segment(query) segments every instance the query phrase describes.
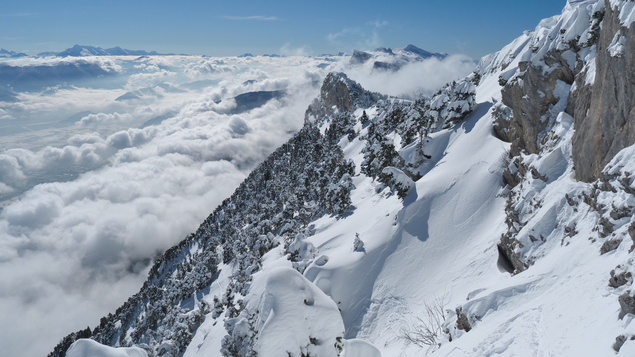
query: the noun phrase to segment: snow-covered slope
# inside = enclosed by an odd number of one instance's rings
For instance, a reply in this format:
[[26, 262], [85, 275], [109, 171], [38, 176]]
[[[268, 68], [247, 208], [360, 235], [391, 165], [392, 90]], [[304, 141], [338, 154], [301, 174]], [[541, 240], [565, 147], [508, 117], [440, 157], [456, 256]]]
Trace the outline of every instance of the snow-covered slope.
[[[599, 83], [605, 80], [594, 74], [599, 48], [615, 54], [622, 40], [602, 48], [602, 36], [610, 27], [601, 25], [606, 12], [627, 27], [635, 16], [635, 7], [628, 1], [569, 0], [561, 15], [542, 21], [534, 31], [526, 33], [500, 51], [481, 60], [475, 72], [463, 80], [448, 84], [432, 97], [409, 101], [369, 93], [342, 74], [329, 74], [316, 101], [308, 108], [304, 129], [252, 174], [232, 197], [217, 209], [195, 233], [158, 260], [140, 294], [91, 333], [99, 342], [120, 346], [138, 345], [156, 356], [504, 356], [535, 355], [580, 356], [633, 355], [635, 351], [635, 298], [631, 292], [635, 267], [631, 251], [635, 248], [635, 188], [632, 183], [635, 149], [627, 145], [611, 158], [597, 180], [587, 183], [576, 180], [574, 136], [580, 121], [569, 104], [587, 95], [577, 89], [581, 82]], [[62, 355], [64, 345], [52, 355]], [[64, 341], [69, 345], [79, 334]]]

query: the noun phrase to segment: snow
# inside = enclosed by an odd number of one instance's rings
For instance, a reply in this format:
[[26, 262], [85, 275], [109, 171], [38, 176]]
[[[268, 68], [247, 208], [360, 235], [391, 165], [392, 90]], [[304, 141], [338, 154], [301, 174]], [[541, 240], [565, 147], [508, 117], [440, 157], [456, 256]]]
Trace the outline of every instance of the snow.
[[[196, 357], [213, 356], [218, 355], [221, 348], [221, 339], [226, 333], [223, 323], [218, 323], [218, 319], [213, 318], [213, 313], [210, 313], [195, 334], [184, 355]], [[225, 265], [219, 266], [220, 275], [216, 282], [211, 285], [209, 292], [204, 298], [211, 304], [213, 304], [213, 297], [217, 296], [221, 296], [226, 286], [220, 285], [226, 283], [231, 273], [231, 268]], [[219, 316], [222, 319], [224, 315]]]
[[[545, 178], [528, 181], [516, 206], [528, 219], [518, 237], [545, 236], [547, 243], [540, 245], [527, 245], [524, 253], [536, 261], [527, 271], [513, 276], [499, 267], [497, 245], [505, 228], [505, 201], [501, 178], [509, 145], [492, 136], [492, 103], [501, 100], [499, 77], [509, 79], [519, 74], [518, 63], [527, 59], [541, 66], [539, 59], [557, 43], [563, 44], [587, 29], [592, 1], [570, 2], [563, 15], [543, 21], [536, 30], [525, 34], [498, 53], [483, 59], [477, 67], [485, 74], [476, 90], [477, 108], [459, 127], [433, 133], [426, 139], [425, 152], [432, 157], [419, 171], [424, 176], [415, 182], [393, 168], [386, 169], [412, 187], [402, 202], [390, 190], [362, 175], [353, 176], [354, 189], [351, 198], [355, 210], [344, 218], [324, 217], [312, 223], [315, 234], [307, 237], [297, 237], [291, 246], [305, 260], [303, 276], [296, 272], [280, 251], [268, 255], [246, 298], [248, 308], [262, 311], [263, 320], [257, 349], [264, 355], [282, 355], [291, 348], [295, 355], [317, 346], [308, 344], [309, 336], [326, 334], [330, 340], [343, 336], [343, 356], [422, 356], [431, 351], [431, 356], [517, 355], [529, 351], [535, 355], [605, 355], [620, 330], [615, 321], [619, 307], [614, 294], [596, 287], [606, 286], [606, 274], [617, 265], [610, 255], [599, 255], [598, 244], [585, 239], [587, 233], [579, 233], [579, 238], [567, 238], [556, 227], [569, 227], [590, 233], [593, 225], [585, 223], [585, 215], [595, 219], [594, 213], [584, 210], [576, 212], [566, 204], [564, 193], [576, 194], [584, 191], [584, 185], [572, 180], [571, 143], [574, 119], [563, 113], [571, 86], [559, 80], [553, 94], [560, 99], [544, 119], [552, 120], [553, 131], [545, 138], [551, 147], [545, 154], [525, 157], [526, 162]], [[417, 325], [417, 317], [425, 316], [427, 305], [442, 298], [447, 312], [444, 324], [453, 338], [439, 337], [440, 347], [425, 348], [407, 343], [400, 335]], [[359, 138], [340, 142], [346, 157], [355, 161], [358, 173], [364, 144]], [[472, 324], [471, 332], [459, 331], [456, 326], [458, 306]], [[413, 146], [402, 147], [402, 158], [413, 156]], [[563, 56], [572, 68], [576, 60], [574, 54], [565, 52]], [[364, 108], [371, 119], [381, 113], [374, 107]], [[560, 39], [551, 42], [541, 39], [557, 33]], [[363, 242], [363, 250], [354, 250], [356, 238]], [[539, 200], [543, 206], [535, 209], [531, 203]], [[588, 54], [585, 63], [594, 62], [593, 54]], [[324, 355], [334, 354], [331, 343]], [[316, 305], [323, 306], [323, 311], [315, 315]], [[594, 73], [591, 67], [587, 72], [587, 82]], [[303, 303], [314, 299], [314, 306]], [[354, 113], [361, 117], [361, 108]]]
[[87, 339], [80, 339], [71, 345], [66, 354], [67, 357], [148, 357], [147, 353], [143, 350], [137, 347], [123, 348], [115, 348], [103, 345], [93, 340]]
[[619, 15], [620, 21], [624, 27], [629, 27], [635, 20], [635, 4], [631, 1], [613, 0], [609, 0], [610, 4], [612, 8], [618, 8], [620, 12]]
[[289, 252], [297, 252], [299, 259], [309, 259], [313, 257], [315, 249], [311, 243], [306, 241], [304, 234], [298, 234], [294, 240], [289, 247]]
[[[518, 282], [505, 287], [493, 287], [464, 305], [464, 311], [480, 315], [481, 320], [472, 331], [460, 337], [457, 344], [465, 351], [473, 351], [473, 355], [493, 355], [512, 356], [521, 351], [532, 351], [534, 355], [554, 355], [565, 356], [588, 355], [599, 356], [609, 354], [610, 344], [617, 334], [614, 328], [616, 316], [615, 302], [605, 290], [596, 287], [606, 285], [606, 276], [601, 272], [611, 268], [612, 259], [597, 260], [598, 252], [584, 239], [578, 239], [570, 247], [556, 249], [553, 254], [527, 271], [511, 279]], [[438, 351], [438, 355], [450, 355], [450, 351], [459, 347], [448, 343]]]
[[622, 35], [621, 36], [621, 31], [618, 31], [615, 35], [611, 43], [608, 47], [607, 50], [613, 58], [614, 57], [620, 57], [624, 54], [625, 50], [624, 46], [626, 43], [626, 37]]
[[[568, 1], [562, 14], [542, 20], [533, 31], [527, 31], [498, 52], [483, 58], [479, 63], [477, 69], [486, 74], [498, 74], [495, 76], [491, 75], [485, 80], [494, 81], [500, 78], [508, 81], [516, 78], [522, 74], [518, 67], [523, 62], [542, 68], [545, 73], [553, 69], [544, 62], [545, 55], [551, 51], [563, 52], [562, 56], [572, 70], [576, 67], [578, 60], [573, 52], [569, 50], [574, 42], [583, 49], [578, 53], [583, 59], [589, 51], [584, 46], [590, 34], [592, 17], [595, 12], [602, 11], [604, 7], [604, 1], [592, 0], [582, 0], [580, 1]], [[496, 96], [496, 88], [489, 86], [487, 91], [482, 86], [477, 94], [477, 101], [484, 101]], [[584, 63], [587, 67], [594, 64], [594, 57], [585, 59]], [[590, 75], [587, 79], [588, 83], [594, 74], [589, 71]]]
[[[382, 192], [376, 194], [376, 184], [367, 178], [355, 177], [354, 183], [357, 188], [352, 197], [356, 212], [342, 220], [326, 217], [315, 222], [316, 235], [306, 238], [316, 246], [318, 259], [308, 266], [304, 275], [338, 304], [346, 331], [346, 338], [356, 337], [371, 341], [377, 346], [385, 346], [381, 354], [390, 356], [394, 348], [399, 349], [403, 342], [395, 338], [410, 316], [421, 311], [420, 302], [432, 297], [439, 290], [425, 288], [448, 284], [454, 276], [471, 268], [455, 262], [459, 250], [472, 251], [487, 262], [495, 276], [501, 275], [496, 266], [496, 247], [469, 249], [480, 242], [469, 238], [474, 236], [497, 237], [496, 230], [502, 219], [495, 214], [498, 210], [491, 207], [502, 207], [502, 199], [496, 199], [501, 170], [498, 159], [507, 147], [491, 136], [490, 123], [473, 115], [455, 132], [447, 131], [431, 139], [445, 144], [433, 153], [446, 156], [412, 187], [412, 191], [403, 203], [393, 196], [386, 198]], [[357, 235], [364, 241], [364, 253], [352, 252], [353, 241]], [[465, 264], [473, 264], [466, 259]], [[483, 250], [488, 252], [484, 257]]]
[[[499, 268], [497, 245], [505, 228], [505, 201], [501, 178], [509, 145], [492, 136], [492, 102], [500, 99], [499, 76], [511, 78], [518, 75], [518, 61], [531, 60], [541, 66], [540, 58], [557, 43], [562, 44], [585, 31], [589, 23], [589, 9], [597, 8], [594, 1], [570, 1], [562, 16], [543, 21], [534, 33], [525, 34], [499, 53], [483, 59], [479, 65], [486, 73], [477, 89], [478, 108], [457, 128], [431, 134], [425, 147], [431, 158], [403, 201], [388, 193], [388, 189], [361, 175], [353, 177], [356, 188], [352, 193], [354, 211], [344, 218], [324, 217], [312, 223], [316, 233], [302, 240], [316, 249], [307, 257], [306, 280], [288, 277], [295, 293], [287, 292], [288, 284], [267, 283], [267, 294], [290, 299], [289, 309], [304, 308], [298, 301], [308, 291], [332, 300], [340, 311], [344, 337], [344, 355], [422, 356], [429, 352], [431, 356], [610, 355], [616, 336], [635, 330], [628, 317], [620, 325], [618, 318], [617, 292], [606, 288], [608, 272], [627, 256], [627, 245], [623, 244], [615, 251], [603, 255], [599, 253], [601, 242], [590, 240], [598, 215], [587, 206], [571, 207], [564, 196], [580, 196], [589, 186], [574, 180], [571, 153], [573, 118], [564, 112], [571, 86], [559, 80], [554, 91], [559, 100], [545, 117], [551, 129], [545, 136], [546, 152], [522, 158], [543, 178], [529, 179], [521, 185], [516, 207], [525, 219], [517, 235], [524, 243], [534, 236], [544, 238], [544, 243], [526, 245], [522, 251], [534, 264], [527, 270], [513, 276]], [[439, 337], [440, 347], [424, 348], [407, 343], [400, 335], [417, 325], [417, 317], [425, 316], [426, 305], [442, 297], [447, 313], [444, 324], [453, 338]], [[357, 138], [351, 142], [341, 141], [345, 155], [359, 165], [363, 143]], [[635, 153], [625, 150], [616, 157], [612, 170], [635, 172], [631, 159]], [[308, 328], [321, 329], [329, 319], [323, 318], [289, 330], [297, 330], [304, 340]], [[289, 339], [280, 332], [268, 332], [260, 335], [261, 346], [269, 344], [283, 348], [268, 340]], [[470, 332], [458, 330], [456, 324], [459, 306], [472, 325]], [[606, 194], [600, 198], [605, 204], [628, 205], [628, 197]], [[585, 57], [587, 82], [593, 81], [594, 51], [589, 51]], [[562, 34], [557, 41], [537, 42], [538, 50], [533, 53], [528, 47], [541, 36]], [[279, 264], [268, 259], [262, 269], [278, 274]], [[364, 251], [353, 251], [356, 236], [364, 243]], [[625, 232], [627, 224], [615, 221], [616, 233]], [[620, 354], [627, 355], [635, 343], [627, 341]], [[573, 68], [575, 56], [565, 51], [563, 56]], [[404, 156], [409, 157], [412, 147], [403, 147]], [[292, 275], [291, 268], [284, 268], [284, 274]], [[566, 236], [565, 229], [577, 232]], [[367, 113], [376, 113], [373, 108], [366, 108]], [[299, 340], [285, 346], [302, 344]]]
[[381, 357], [381, 352], [377, 348], [365, 341], [357, 339], [353, 339], [349, 340], [344, 340], [344, 348], [340, 356], [343, 357]]
[[595, 52], [590, 52], [585, 58], [584, 60], [587, 65], [586, 66], [585, 84], [590, 85], [594, 84], [595, 80], [596, 73]]
[[607, 166], [606, 172], [609, 174], [617, 174], [621, 171], [630, 172], [632, 173], [635, 172], [635, 163], [630, 159], [635, 156], [635, 146], [629, 146], [616, 154], [615, 156]]
[[391, 175], [397, 184], [401, 185], [406, 191], [414, 185], [414, 181], [400, 169], [393, 167], [387, 167], [383, 169], [383, 173]]
[[261, 315], [266, 320], [259, 333], [259, 342], [255, 349], [263, 357], [277, 356], [284, 357], [306, 354], [318, 356], [337, 356], [338, 350], [334, 344], [342, 340], [344, 328], [337, 306], [334, 301], [327, 297], [324, 293], [295, 270], [287, 267], [278, 267], [268, 271], [264, 298], [262, 302]]
[[[630, 272], [635, 260], [631, 255], [629, 237], [635, 199], [629, 191], [635, 169], [635, 145], [621, 150], [604, 170], [608, 190], [575, 180], [572, 153], [574, 119], [565, 111], [572, 86], [559, 80], [552, 94], [559, 99], [543, 117], [548, 127], [541, 135], [543, 148], [539, 153], [518, 155], [527, 172], [508, 162], [509, 146], [492, 134], [494, 104], [501, 99], [499, 79], [518, 79], [522, 60], [550, 71], [543, 60], [546, 53], [555, 49], [564, 51], [563, 57], [571, 68], [578, 62], [568, 44], [587, 32], [592, 13], [603, 6], [596, 0], [569, 0], [562, 14], [542, 21], [535, 31], [525, 33], [501, 51], [481, 60], [477, 68], [484, 75], [476, 91], [477, 108], [457, 126], [426, 135], [425, 152], [432, 157], [418, 169], [422, 177], [415, 181], [398, 168], [388, 167], [383, 170], [410, 190], [402, 200], [386, 186], [360, 173], [364, 138], [339, 141], [346, 158], [354, 161], [358, 175], [353, 176], [352, 211], [341, 217], [326, 215], [310, 223], [311, 234], [297, 234], [288, 247], [298, 261], [290, 262], [283, 246], [276, 247], [261, 259], [262, 269], [252, 277], [249, 293], [243, 298], [244, 309], [254, 320], [242, 316], [224, 322], [235, 325], [234, 333], [255, 334], [254, 350], [261, 356], [365, 356], [369, 357], [436, 356], [597, 356], [614, 355], [616, 336], [626, 336], [618, 356], [634, 355], [635, 315], [621, 313], [618, 298], [629, 286], [609, 287], [608, 281], [612, 270]], [[222, 316], [216, 318], [210, 313], [195, 335], [184, 357], [217, 355], [224, 333]], [[515, 210], [519, 217], [512, 232], [519, 243], [515, 250], [527, 264], [526, 269], [512, 274], [501, 268], [498, 244], [508, 231], [506, 210]], [[409, 343], [403, 336], [431, 316], [426, 311], [436, 303], [441, 304], [443, 316], [435, 321], [445, 329], [430, 346]], [[586, 83], [595, 81], [595, 53], [589, 48], [584, 57]], [[221, 293], [232, 268], [225, 266], [206, 299]], [[522, 179], [516, 187], [502, 187], [502, 173], [509, 168]], [[356, 119], [365, 111], [373, 121], [382, 113], [379, 105], [355, 110]], [[623, 36], [617, 34], [609, 50], [613, 56], [623, 54]], [[599, 221], [604, 218], [613, 227], [606, 238], [598, 233]], [[399, 149], [407, 162], [414, 153], [413, 144]], [[602, 253], [603, 242], [621, 240], [615, 249]], [[622, 9], [621, 16], [631, 10], [631, 3], [609, 1]], [[469, 331], [459, 329], [458, 320], [464, 317], [470, 324]], [[620, 207], [630, 212], [622, 218], [611, 213]], [[440, 108], [445, 100], [441, 94], [430, 106]], [[455, 90], [471, 90], [471, 83], [464, 83]], [[598, 210], [590, 202], [594, 192], [597, 206], [607, 208]], [[361, 124], [355, 128], [364, 134]]]

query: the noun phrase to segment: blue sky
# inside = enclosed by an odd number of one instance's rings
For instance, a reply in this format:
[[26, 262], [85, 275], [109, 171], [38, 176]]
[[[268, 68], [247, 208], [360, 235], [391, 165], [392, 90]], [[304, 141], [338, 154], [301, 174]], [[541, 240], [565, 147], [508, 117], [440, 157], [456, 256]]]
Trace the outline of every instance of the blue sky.
[[114, 0], [106, 1], [84, 0], [4, 0], [0, 12], [0, 47], [31, 54], [43, 51], [60, 51], [75, 44], [93, 45], [106, 48], [116, 46], [132, 49], [140, 49], [179, 53], [217, 55], [237, 55], [247, 52], [255, 54], [273, 53], [318, 55], [324, 53], [350, 52], [354, 49], [372, 49], [380, 46], [391, 47], [403, 47], [410, 43], [430, 51], [466, 54], [474, 58], [496, 51], [528, 29], [534, 29], [540, 20], [560, 13], [566, 2], [562, 0], [475, 0], [361, 1], [324, 0], [318, 1], [292, 0], [276, 0], [268, 1], [240, 0], [223, 2], [207, 0]]

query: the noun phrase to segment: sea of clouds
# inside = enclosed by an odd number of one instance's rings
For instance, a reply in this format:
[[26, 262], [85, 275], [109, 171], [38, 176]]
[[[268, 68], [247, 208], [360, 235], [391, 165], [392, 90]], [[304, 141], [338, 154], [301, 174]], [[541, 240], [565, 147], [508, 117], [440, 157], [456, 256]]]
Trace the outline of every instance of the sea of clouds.
[[[8, 60], [0, 64], [0, 71], [21, 70], [38, 74], [45, 80], [16, 80], [11, 90], [17, 100], [0, 103], [0, 317], [0, 344], [7, 355], [45, 356], [63, 336], [79, 329], [96, 326], [101, 317], [114, 310], [140, 288], [155, 257], [194, 231], [222, 200], [228, 197], [251, 170], [302, 126], [305, 108], [319, 92], [321, 81], [329, 70], [342, 70], [372, 90], [386, 89], [388, 94], [432, 92], [446, 82], [463, 76], [471, 71], [464, 58], [426, 61], [409, 65], [395, 73], [375, 73], [364, 67], [348, 67], [346, 58], [285, 57], [222, 58], [171, 56], [167, 57], [122, 57], [66, 59], [32, 59]], [[234, 114], [236, 95], [256, 91], [281, 91], [286, 94], [250, 111]]]

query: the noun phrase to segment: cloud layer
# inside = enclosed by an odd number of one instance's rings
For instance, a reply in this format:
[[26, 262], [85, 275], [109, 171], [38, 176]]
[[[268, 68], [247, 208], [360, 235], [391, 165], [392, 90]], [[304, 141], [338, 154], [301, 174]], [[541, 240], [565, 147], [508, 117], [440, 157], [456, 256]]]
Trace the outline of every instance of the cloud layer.
[[[453, 55], [441, 60], [432, 58], [417, 62], [413, 62], [404, 66], [397, 72], [373, 69], [373, 60], [358, 66], [352, 66], [342, 62], [340, 69], [345, 72], [349, 77], [358, 82], [366, 89], [389, 95], [410, 98], [419, 95], [430, 95], [447, 83], [464, 77], [473, 71], [475, 65], [471, 58], [463, 55]], [[386, 57], [386, 62], [393, 60]]]
[[[312, 59], [297, 60], [265, 59], [264, 63], [234, 59], [232, 64], [199, 58], [177, 67], [172, 63], [147, 63], [128, 76], [127, 89], [162, 84], [179, 85], [178, 80], [217, 78], [218, 85], [199, 92], [164, 94], [174, 114], [156, 125], [143, 128], [125, 127], [162, 111], [160, 100], [121, 107], [130, 111], [86, 114], [68, 128], [74, 134], [66, 138], [64, 145], [31, 149], [14, 147], [0, 151], [0, 193], [22, 193], [16, 201], [5, 206], [0, 212], [0, 335], [0, 344], [7, 355], [44, 356], [66, 333], [98, 324], [100, 317], [116, 308], [141, 286], [153, 258], [194, 230], [215, 207], [234, 190], [252, 169], [302, 125], [304, 111], [312, 98], [318, 93], [320, 79], [324, 75]], [[223, 115], [236, 103], [231, 99], [238, 94], [260, 90], [284, 90], [288, 94], [280, 99], [272, 99], [263, 106], [238, 115]], [[31, 112], [42, 102], [52, 110], [67, 103], [54, 92], [36, 102], [36, 94], [29, 94]], [[62, 135], [57, 131], [42, 131], [41, 135]], [[203, 70], [217, 65], [230, 70]], [[29, 189], [28, 183], [38, 181], [43, 183]], [[81, 95], [82, 87], [70, 90]], [[123, 89], [110, 89], [118, 94]]]
[[[194, 230], [215, 207], [232, 192], [253, 168], [301, 127], [306, 107], [318, 93], [322, 79], [328, 70], [343, 70], [369, 89], [395, 95], [433, 91], [448, 81], [470, 72], [471, 68], [464, 57], [452, 57], [443, 61], [431, 60], [406, 66], [396, 73], [374, 72], [368, 67], [349, 67], [345, 61], [324, 69], [324, 59], [302, 57], [274, 58], [175, 57], [113, 58], [91, 59], [92, 63], [114, 72], [113, 76], [70, 85], [50, 87], [38, 92], [17, 92], [17, 103], [0, 102], [0, 124], [17, 134], [0, 136], [0, 199], [13, 198], [0, 204], [0, 317], [0, 344], [7, 355], [42, 356], [49, 352], [60, 338], [73, 331], [96, 325], [100, 317], [112, 311], [139, 289], [154, 258]], [[231, 115], [237, 103], [232, 98], [253, 91], [283, 91], [285, 95], [247, 112]], [[15, 66], [55, 65], [60, 61], [26, 59]], [[282, 49], [289, 54], [302, 54], [305, 48], [287, 45]], [[125, 100], [115, 100], [127, 93], [134, 93]], [[148, 120], [154, 124], [142, 127]]]

